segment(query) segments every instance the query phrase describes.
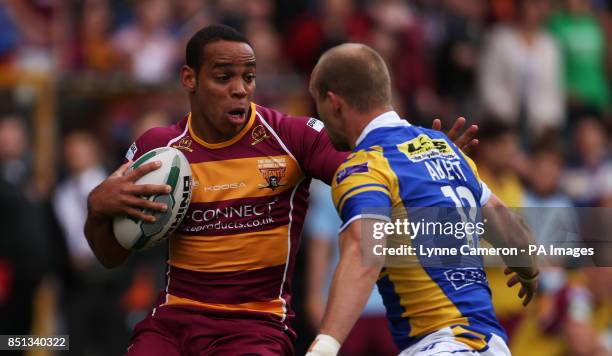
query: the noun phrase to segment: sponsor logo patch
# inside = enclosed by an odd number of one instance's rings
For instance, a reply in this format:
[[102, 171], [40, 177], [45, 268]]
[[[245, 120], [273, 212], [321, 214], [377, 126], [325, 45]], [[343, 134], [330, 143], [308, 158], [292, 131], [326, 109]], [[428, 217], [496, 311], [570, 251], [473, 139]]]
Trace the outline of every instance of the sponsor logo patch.
[[134, 157], [137, 151], [138, 150], [135, 141], [130, 147], [127, 152], [125, 158], [128, 160], [132, 160]]
[[308, 120], [307, 125], [308, 126], [314, 130], [318, 132], [320, 132], [324, 127], [324, 126], [323, 122], [314, 118], [312, 118]]
[[454, 150], [446, 140], [442, 139], [434, 139], [424, 134], [422, 134], [413, 139], [398, 145], [398, 149], [406, 155], [411, 161], [416, 162], [434, 158], [440, 158], [453, 159], [458, 158]]
[[215, 185], [207, 186], [204, 187], [204, 191], [207, 192], [217, 191], [224, 190], [229, 190], [246, 188], [247, 185], [242, 181], [241, 182], [229, 183]]
[[337, 184], [341, 184], [340, 183], [351, 175], [357, 173], [362, 173], [367, 172], [369, 171], [368, 166], [368, 162], [364, 163], [347, 167], [338, 172], [336, 179]]

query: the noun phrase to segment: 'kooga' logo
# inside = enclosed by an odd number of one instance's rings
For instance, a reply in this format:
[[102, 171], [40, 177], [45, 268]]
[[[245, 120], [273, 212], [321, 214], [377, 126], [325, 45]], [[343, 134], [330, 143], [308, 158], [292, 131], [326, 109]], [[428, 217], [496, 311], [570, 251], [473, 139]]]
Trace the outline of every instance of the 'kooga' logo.
[[176, 229], [183, 217], [187, 209], [190, 195], [192, 177], [188, 176], [183, 176], [183, 191], [181, 199], [181, 202], [173, 223], [172, 224], [166, 235], [170, 234]]
[[245, 188], [246, 186], [247, 185], [243, 182], [236, 182], [238, 183], [233, 183], [223, 184], [219, 185], [207, 186], [204, 188], [205, 192], [214, 191], [226, 190], [233, 189], [238, 189]]

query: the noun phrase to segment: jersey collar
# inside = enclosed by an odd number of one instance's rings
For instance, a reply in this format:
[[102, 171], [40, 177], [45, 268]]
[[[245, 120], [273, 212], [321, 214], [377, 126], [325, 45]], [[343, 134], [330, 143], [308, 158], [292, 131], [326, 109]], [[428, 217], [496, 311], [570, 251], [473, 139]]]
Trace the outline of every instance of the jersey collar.
[[364, 129], [356, 141], [355, 146], [356, 147], [365, 139], [370, 132], [378, 128], [385, 127], [408, 126], [412, 126], [405, 120], [401, 119], [399, 115], [394, 111], [388, 111], [372, 119]]
[[187, 126], [188, 124], [189, 133], [195, 140], [199, 144], [207, 148], [213, 149], [217, 149], [227, 147], [239, 141], [253, 125], [255, 120], [256, 112], [256, 104], [253, 102], [251, 102], [250, 111], [250, 115], [248, 121], [238, 134], [232, 138], [226, 141], [218, 143], [209, 143], [195, 134], [195, 132], [192, 128], [191, 122], [192, 118], [191, 112], [189, 113]]

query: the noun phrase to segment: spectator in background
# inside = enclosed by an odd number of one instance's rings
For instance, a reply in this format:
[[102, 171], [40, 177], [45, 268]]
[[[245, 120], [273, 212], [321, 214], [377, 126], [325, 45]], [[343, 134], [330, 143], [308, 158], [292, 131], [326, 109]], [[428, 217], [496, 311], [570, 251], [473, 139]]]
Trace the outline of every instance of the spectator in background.
[[574, 243], [578, 242], [578, 221], [571, 198], [561, 190], [560, 183], [564, 165], [563, 153], [552, 138], [539, 142], [529, 155], [528, 162], [529, 169], [526, 174], [528, 186], [523, 203], [525, 219], [538, 243], [547, 245], [553, 244], [557, 247], [577, 247], [573, 244], [564, 245], [564, 242]]
[[373, 26], [367, 35], [368, 43], [372, 43], [373, 48], [381, 48], [383, 57], [393, 73], [392, 90], [397, 91], [397, 101], [404, 110], [407, 117], [411, 118], [411, 123], [427, 125], [424, 120], [439, 114], [439, 107], [437, 97], [434, 93], [431, 69], [427, 60], [426, 46], [423, 23], [417, 12], [404, 1], [398, 0], [386, 0], [379, 2], [371, 2], [367, 8], [368, 14], [372, 21]]
[[21, 116], [0, 114], [0, 189], [0, 224], [2, 228], [2, 234], [0, 238], [0, 316], [0, 334], [31, 334], [35, 317], [34, 304], [35, 297], [47, 268], [47, 261], [51, 258], [46, 239], [49, 233], [40, 204], [30, 198], [26, 192], [27, 183], [30, 177], [30, 171], [24, 158], [29, 148], [26, 129]]
[[476, 72], [478, 65], [478, 59], [485, 30], [485, 2], [481, 0], [464, 1], [460, 0], [446, 1], [446, 7], [441, 11], [442, 15], [439, 21], [441, 25], [439, 43], [435, 49], [435, 75], [437, 91], [448, 112], [442, 114], [449, 117], [451, 113], [458, 112], [472, 119], [476, 119], [476, 115], [480, 110], [476, 109], [477, 90], [476, 85]]
[[19, 31], [9, 12], [9, 8], [5, 3], [0, 3], [0, 68], [10, 62], [18, 45], [19, 37]]
[[77, 31], [75, 31], [75, 39], [72, 50], [72, 58], [70, 58], [70, 64], [71, 68], [85, 71], [89, 70], [107, 72], [116, 69], [117, 63], [117, 54], [111, 40], [112, 13], [108, 0], [85, 0], [80, 10], [80, 16], [77, 17]]
[[519, 148], [517, 136], [515, 129], [511, 126], [498, 120], [492, 119], [485, 119], [480, 126], [478, 135], [480, 144], [475, 148], [475, 160], [478, 165], [480, 178], [485, 181], [494, 194], [500, 198], [508, 207], [521, 207], [524, 200], [524, 189], [519, 177], [525, 176], [526, 166], [525, 155]]
[[609, 109], [612, 100], [609, 85], [609, 78], [606, 71], [606, 58], [608, 45], [601, 26], [591, 9], [591, 4], [589, 0], [565, 0], [563, 10], [550, 17], [548, 27], [560, 46], [562, 52], [564, 65], [565, 85], [569, 98], [571, 114], [586, 107], [591, 107], [600, 110]]
[[94, 136], [87, 131], [77, 130], [67, 134], [63, 141], [63, 155], [67, 176], [58, 186], [53, 199], [55, 213], [63, 231], [71, 265], [71, 277], [67, 282], [62, 308], [65, 314], [67, 326], [67, 333], [71, 335], [70, 352], [82, 355], [101, 355], [122, 354], [129, 335], [125, 322], [125, 316], [119, 301], [129, 275], [124, 271], [122, 276], [115, 271], [106, 270], [98, 263], [90, 249], [83, 232], [87, 208], [87, 197], [90, 191], [108, 176], [101, 164], [99, 151]]
[[563, 188], [573, 199], [577, 206], [599, 206], [602, 198], [601, 187], [612, 180], [612, 159], [609, 142], [603, 125], [597, 117], [587, 113], [578, 116], [578, 121], [573, 131], [573, 144], [569, 153], [572, 159], [564, 175], [562, 182]]
[[57, 62], [57, 55], [62, 54], [58, 48], [62, 43], [67, 23], [67, 2], [61, 1], [29, 0], [31, 1], [2, 1], [1, 7], [6, 11], [11, 19], [7, 27], [11, 31], [11, 22], [15, 27], [18, 41], [13, 49], [13, 68], [38, 73], [50, 71]]
[[116, 49], [125, 60], [128, 72], [138, 81], [149, 84], [158, 84], [173, 77], [179, 59], [178, 46], [170, 31], [170, 2], [166, 0], [136, 0], [136, 21], [115, 33], [113, 41]]
[[58, 184], [53, 200], [53, 205], [64, 234], [73, 268], [78, 271], [86, 271], [93, 264], [98, 264], [84, 236], [83, 229], [86, 217], [86, 199], [90, 191], [105, 179], [108, 175], [101, 163], [99, 151], [94, 137], [88, 132], [79, 130], [66, 134], [63, 139], [63, 155], [68, 176]]
[[346, 42], [366, 42], [370, 29], [370, 24], [366, 16], [356, 8], [355, 2], [351, 0], [330, 0], [316, 3], [318, 7], [316, 13], [308, 12], [300, 15], [292, 21], [286, 33], [285, 44], [286, 53], [297, 70], [305, 75], [311, 71], [319, 57], [324, 51], [336, 45]]
[[215, 13], [215, 17], [219, 23], [222, 23], [242, 30], [245, 20], [246, 22], [245, 5], [244, 7], [245, 2], [240, 0], [219, 0], [214, 3]]
[[175, 35], [184, 44], [179, 48], [184, 48], [191, 34], [195, 32], [199, 29], [211, 23], [210, 5], [208, 0], [179, 0], [174, 2], [174, 12], [172, 22], [173, 31]]
[[24, 192], [31, 174], [27, 150], [29, 138], [28, 138], [25, 124], [20, 116], [14, 115], [6, 115], [0, 119], [0, 178], [7, 183], [12, 185]]
[[267, 105], [275, 107], [283, 111], [292, 113], [309, 112], [310, 99], [302, 88], [302, 82], [300, 77], [295, 75], [291, 69], [291, 65], [282, 54], [282, 39], [269, 22], [252, 20], [245, 23], [245, 32], [249, 34], [251, 44], [257, 56], [257, 80], [258, 86], [256, 94], [256, 102], [261, 105]]
[[[523, 204], [524, 208], [521, 212], [534, 236], [537, 243], [543, 245], [545, 249], [549, 250], [550, 246], [575, 248], [585, 246], [580, 244], [580, 228], [577, 214], [572, 201], [560, 188], [560, 181], [564, 162], [563, 153], [552, 136], [540, 141], [530, 153], [528, 161], [529, 169], [526, 176], [528, 186]], [[553, 301], [557, 298], [559, 291], [564, 288], [567, 282], [566, 267], [575, 265], [575, 258], [559, 256], [539, 256], [542, 267], [540, 271], [539, 297], [537, 301], [539, 306], [536, 313], [528, 313], [521, 322], [518, 328], [517, 336], [510, 345], [513, 351], [517, 350], [520, 356], [526, 336], [523, 330], [543, 321], [550, 322]], [[528, 347], [526, 351], [535, 352], [532, 348]], [[539, 349], [538, 354], [548, 354]]]
[[[305, 232], [309, 238], [308, 249], [306, 303], [307, 312], [312, 326], [315, 330], [319, 329], [324, 313], [335, 267], [339, 260], [338, 243], [338, 234], [341, 224], [331, 198], [331, 188], [321, 181], [313, 180], [310, 189], [310, 204], [305, 223]], [[373, 290], [360, 317], [340, 349], [340, 355], [361, 356], [377, 355], [382, 356], [398, 355], [398, 351], [391, 337], [386, 316], [386, 310], [378, 290]]]
[[516, 126], [524, 142], [529, 142], [549, 128], [559, 129], [564, 123], [564, 97], [562, 92], [560, 55], [553, 38], [544, 31], [543, 22], [547, 13], [546, 0], [517, 0], [517, 20], [508, 25], [499, 25], [494, 28], [483, 50], [480, 68], [480, 94], [485, 111], [509, 124]]
[[250, 22], [251, 21], [273, 23], [273, 17], [276, 10], [275, 6], [275, 2], [271, 0], [250, 0], [252, 1], [245, 2], [244, 5], [246, 9], [246, 14]]
[[508, 22], [513, 20], [516, 16], [515, 0], [490, 0], [490, 13], [489, 15], [493, 21], [498, 22]]

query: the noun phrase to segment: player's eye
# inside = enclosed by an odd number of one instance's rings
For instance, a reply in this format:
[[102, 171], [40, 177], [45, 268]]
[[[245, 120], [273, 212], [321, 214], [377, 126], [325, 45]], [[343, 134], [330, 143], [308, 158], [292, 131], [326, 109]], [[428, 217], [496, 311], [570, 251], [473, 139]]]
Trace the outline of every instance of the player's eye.
[[248, 83], [250, 83], [256, 79], [256, 75], [254, 74], [247, 74], [244, 76], [244, 80]]
[[228, 82], [230, 80], [230, 76], [226, 74], [221, 74], [223, 75], [218, 75], [214, 78], [218, 81], [221, 82]]

